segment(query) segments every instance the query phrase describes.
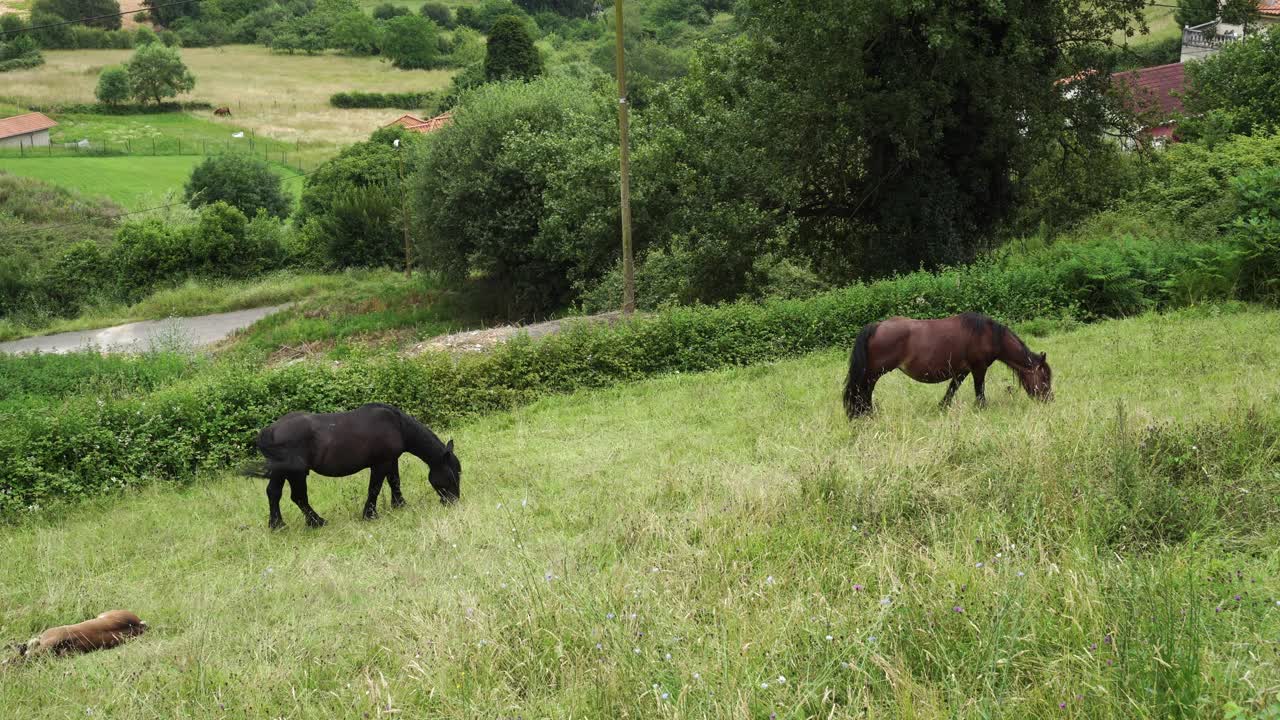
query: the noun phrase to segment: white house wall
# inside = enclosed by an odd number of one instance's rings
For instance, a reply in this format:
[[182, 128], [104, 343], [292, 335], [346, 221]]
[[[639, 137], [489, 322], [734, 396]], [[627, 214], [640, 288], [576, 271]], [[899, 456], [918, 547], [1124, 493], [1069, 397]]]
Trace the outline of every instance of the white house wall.
[[44, 147], [50, 145], [50, 134], [48, 129], [30, 133], [14, 136], [8, 138], [0, 139], [0, 147], [5, 148], [33, 147]]

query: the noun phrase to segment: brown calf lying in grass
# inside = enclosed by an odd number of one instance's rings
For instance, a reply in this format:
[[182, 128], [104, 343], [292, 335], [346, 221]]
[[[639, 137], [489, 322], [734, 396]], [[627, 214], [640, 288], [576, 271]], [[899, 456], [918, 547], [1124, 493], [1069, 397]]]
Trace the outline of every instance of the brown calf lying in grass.
[[47, 653], [58, 655], [89, 652], [96, 650], [112, 648], [135, 636], [147, 631], [147, 623], [131, 612], [123, 610], [113, 610], [102, 613], [96, 618], [76, 624], [56, 627], [47, 630], [23, 645], [17, 646], [20, 660]]

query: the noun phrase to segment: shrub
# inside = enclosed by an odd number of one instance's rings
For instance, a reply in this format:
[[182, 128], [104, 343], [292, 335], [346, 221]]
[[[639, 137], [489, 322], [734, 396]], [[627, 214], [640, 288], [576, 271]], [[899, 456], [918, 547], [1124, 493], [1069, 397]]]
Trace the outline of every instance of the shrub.
[[194, 169], [184, 191], [184, 198], [191, 207], [196, 208], [219, 201], [223, 201], [237, 208], [246, 215], [256, 215], [260, 209], [277, 217], [285, 217], [289, 214], [291, 203], [283, 190], [280, 177], [273, 172], [268, 163], [236, 152], [208, 158]]
[[307, 226], [309, 232], [319, 232], [318, 239], [324, 244], [326, 264], [333, 268], [402, 266], [404, 258], [403, 229], [398, 188], [374, 185], [351, 187], [337, 196], [326, 213], [318, 216], [316, 222]]
[[429, 92], [417, 93], [369, 93], [357, 91], [335, 93], [330, 98], [330, 104], [335, 107], [342, 108], [421, 108], [431, 101], [433, 94]]
[[374, 8], [372, 15], [374, 19], [382, 21], [389, 20], [404, 15], [410, 14], [408, 8], [390, 3], [383, 3]]
[[132, 93], [129, 83], [129, 77], [127, 71], [121, 67], [112, 67], [104, 70], [100, 75], [95, 94], [99, 102], [109, 105], [116, 105], [128, 100]]
[[1243, 175], [1232, 180], [1232, 194], [1238, 214], [1231, 227], [1232, 239], [1239, 249], [1242, 264], [1240, 272], [1243, 290], [1250, 297], [1274, 299], [1280, 294], [1280, 168], [1272, 166]]
[[44, 59], [35, 40], [27, 35], [19, 35], [10, 39], [6, 42], [0, 41], [0, 72], [36, 67], [44, 63]]
[[451, 29], [454, 27], [454, 19], [449, 7], [440, 2], [429, 1], [424, 3], [420, 9], [420, 14], [424, 17], [434, 22], [442, 28]]

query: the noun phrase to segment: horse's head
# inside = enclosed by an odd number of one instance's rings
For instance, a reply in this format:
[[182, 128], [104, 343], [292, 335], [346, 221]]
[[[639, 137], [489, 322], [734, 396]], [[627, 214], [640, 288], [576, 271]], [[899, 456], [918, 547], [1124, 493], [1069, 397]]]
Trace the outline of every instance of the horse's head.
[[454, 451], [453, 441], [451, 439], [446, 446], [446, 451], [441, 461], [429, 466], [429, 481], [440, 497], [442, 504], [452, 504], [460, 498], [460, 480], [462, 472], [460, 462]]
[[1052, 373], [1046, 359], [1046, 353], [1033, 354], [1031, 356], [1031, 363], [1029, 367], [1018, 372], [1021, 383], [1030, 397], [1044, 401], [1049, 401], [1053, 399], [1052, 382]]

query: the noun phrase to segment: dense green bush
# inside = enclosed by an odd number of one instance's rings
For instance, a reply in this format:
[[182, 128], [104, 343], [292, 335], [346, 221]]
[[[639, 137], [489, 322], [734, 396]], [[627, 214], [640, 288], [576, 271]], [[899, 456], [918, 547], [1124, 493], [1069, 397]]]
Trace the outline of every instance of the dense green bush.
[[478, 272], [488, 276], [512, 295], [514, 304], [525, 310], [541, 311], [562, 306], [572, 295], [573, 283], [588, 281], [607, 271], [617, 256], [616, 175], [616, 129], [606, 94], [594, 92], [589, 84], [563, 77], [549, 77], [526, 83], [488, 84], [471, 93], [450, 124], [424, 138], [416, 171], [415, 223], [430, 230], [421, 235], [420, 251], [426, 264], [459, 279]]
[[66, 20], [79, 21], [83, 18], [95, 18], [83, 21], [85, 25], [106, 30], [117, 30], [121, 28], [120, 7], [116, 0], [37, 0], [32, 6], [32, 12], [54, 15]]
[[387, 2], [389, 3], [383, 3], [375, 7], [372, 13], [374, 19], [382, 21], [389, 20], [398, 16], [410, 14], [410, 9], [400, 6]]
[[132, 94], [127, 71], [121, 67], [110, 67], [103, 70], [99, 77], [95, 95], [99, 102], [109, 105], [116, 105], [127, 101]]
[[1230, 231], [1233, 240], [1239, 248], [1241, 260], [1241, 282], [1245, 292], [1261, 297], [1274, 298], [1280, 295], [1280, 169], [1273, 165], [1232, 179], [1232, 193], [1235, 203], [1237, 215]]
[[247, 216], [256, 215], [260, 209], [276, 217], [287, 217], [290, 213], [292, 203], [284, 191], [281, 178], [262, 160], [239, 153], [210, 156], [194, 168], [184, 190], [184, 200], [193, 208], [221, 201], [236, 207]]
[[410, 109], [423, 107], [431, 101], [433, 94], [429, 92], [417, 93], [369, 93], [357, 91], [335, 93], [331, 96], [329, 101], [332, 106], [339, 108], [406, 108]]
[[[1271, 27], [1224, 46], [1221, 51], [1199, 62], [1187, 64], [1186, 112], [1193, 117], [1214, 113], [1231, 119], [1229, 131], [1240, 133], [1273, 132], [1280, 128], [1280, 83], [1276, 80], [1280, 75], [1280, 29]], [[1187, 134], [1193, 137], [1200, 133], [1201, 125], [1191, 122]]]
[[454, 27], [454, 21], [452, 13], [447, 5], [440, 2], [432, 1], [428, 1], [423, 4], [420, 9], [420, 14], [424, 17], [431, 20], [442, 28], [451, 29]]
[[0, 35], [0, 72], [36, 67], [44, 63], [44, 57], [40, 52], [37, 44], [30, 36], [22, 35], [10, 38], [6, 35]]
[[[1013, 255], [938, 273], [921, 272], [826, 293], [808, 299], [676, 309], [614, 326], [582, 327], [539, 341], [512, 341], [487, 354], [454, 359], [439, 353], [414, 359], [356, 360], [339, 366], [299, 364], [266, 371], [229, 364], [142, 396], [115, 400], [74, 399], [22, 422], [0, 425], [0, 515], [11, 515], [48, 502], [80, 498], [148, 482], [191, 482], [201, 470], [221, 469], [247, 457], [257, 430], [288, 411], [337, 411], [371, 401], [391, 402], [436, 427], [530, 401], [544, 395], [629, 381], [661, 373], [697, 371], [767, 361], [832, 346], [847, 347], [863, 324], [892, 315], [936, 317], [963, 311], [983, 311], [1009, 323], [1045, 317], [1091, 319], [1171, 307], [1191, 300], [1178, 287], [1178, 278], [1205, 262], [1230, 262], [1214, 243], [1191, 245], [1126, 239], [1057, 247], [1031, 256]], [[1225, 297], [1219, 290], [1195, 300]]]

